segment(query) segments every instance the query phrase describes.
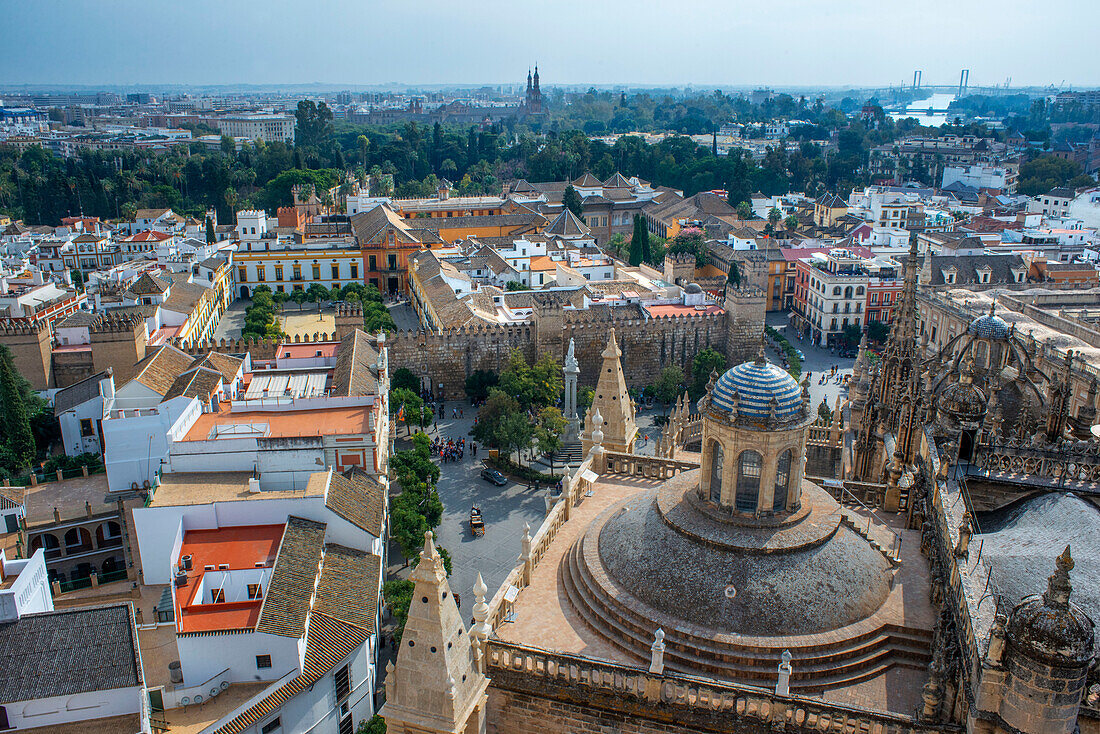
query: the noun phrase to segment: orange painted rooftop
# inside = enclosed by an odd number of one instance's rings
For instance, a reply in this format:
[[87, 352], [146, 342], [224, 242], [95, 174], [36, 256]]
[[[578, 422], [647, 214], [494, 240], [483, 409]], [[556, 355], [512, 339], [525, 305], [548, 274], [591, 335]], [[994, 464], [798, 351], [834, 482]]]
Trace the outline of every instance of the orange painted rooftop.
[[177, 564], [184, 555], [192, 555], [192, 570], [188, 572], [186, 585], [176, 588], [177, 614], [177, 630], [182, 633], [254, 628], [259, 619], [263, 599], [213, 604], [194, 599], [200, 587], [205, 565], [228, 565], [230, 570], [253, 569], [257, 563], [263, 563], [269, 568], [273, 567], [286, 525], [270, 525], [227, 527], [216, 529], [186, 531]]
[[705, 309], [698, 309], [694, 306], [679, 304], [653, 305], [644, 307], [653, 317], [664, 316], [691, 315], [698, 314], [713, 314], [722, 313], [723, 309], [719, 306], [712, 303], [707, 303]]
[[277, 351], [278, 358], [313, 358], [317, 357], [317, 352], [322, 352], [321, 357], [334, 357], [339, 346], [339, 342], [315, 342], [313, 343], [285, 344], [279, 347]]
[[[218, 413], [202, 413], [184, 437], [183, 441], [201, 441], [213, 439], [211, 433], [215, 426], [227, 426], [253, 424], [267, 424], [267, 437], [280, 438], [306, 436], [344, 435], [369, 434], [371, 406], [335, 407], [296, 411], [261, 411], [233, 410], [229, 401], [223, 401]], [[232, 434], [223, 434], [222, 438], [233, 438]]]

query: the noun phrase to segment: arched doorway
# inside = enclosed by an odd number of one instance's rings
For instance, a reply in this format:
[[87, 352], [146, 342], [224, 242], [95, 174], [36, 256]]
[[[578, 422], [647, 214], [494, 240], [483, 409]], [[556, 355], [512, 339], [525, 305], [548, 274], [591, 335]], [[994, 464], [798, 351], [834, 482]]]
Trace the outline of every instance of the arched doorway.
[[240, 297], [243, 299], [248, 299], [250, 296], [249, 287], [242, 285], [240, 289]]
[[975, 432], [972, 428], [971, 430], [963, 430], [960, 435], [959, 454], [958, 460], [961, 461], [969, 462], [973, 459]]
[[44, 548], [44, 554], [47, 559], [60, 557], [61, 553], [60, 544], [56, 536], [50, 533], [44, 533], [32, 538], [29, 545], [29, 549], [32, 554], [39, 548]]
[[115, 556], [108, 557], [103, 563], [101, 570], [103, 574], [111, 573], [122, 569], [121, 562]]
[[756, 511], [759, 495], [762, 458], [756, 451], [746, 450], [741, 453], [738, 460], [738, 475], [735, 504], [737, 511], [752, 513]]
[[71, 528], [66, 533], [64, 537], [65, 547], [66, 554], [80, 553], [92, 550], [91, 534], [84, 528]]
[[96, 542], [97, 548], [101, 548], [116, 547], [122, 545], [121, 528], [120, 523], [113, 521], [107, 521], [100, 524], [96, 529]]

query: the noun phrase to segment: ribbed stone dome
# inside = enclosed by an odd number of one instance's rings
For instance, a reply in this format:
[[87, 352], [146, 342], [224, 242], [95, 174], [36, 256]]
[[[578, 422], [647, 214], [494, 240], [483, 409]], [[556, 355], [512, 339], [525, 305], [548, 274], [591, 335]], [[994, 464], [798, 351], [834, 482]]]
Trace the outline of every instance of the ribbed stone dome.
[[716, 383], [711, 396], [711, 406], [721, 411], [731, 411], [736, 404], [738, 418], [768, 420], [772, 413], [772, 400], [775, 399], [775, 418], [779, 421], [791, 420], [799, 415], [802, 409], [802, 393], [796, 381], [784, 370], [760, 357], [755, 362], [746, 362], [729, 369]]

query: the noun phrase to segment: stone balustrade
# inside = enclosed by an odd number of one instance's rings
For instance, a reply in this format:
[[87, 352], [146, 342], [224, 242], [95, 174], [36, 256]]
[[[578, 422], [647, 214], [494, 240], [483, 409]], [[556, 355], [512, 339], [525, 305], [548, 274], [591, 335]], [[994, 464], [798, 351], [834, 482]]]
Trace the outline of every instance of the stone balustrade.
[[594, 470], [594, 457], [590, 454], [572, 475], [567, 475], [562, 481], [562, 492], [555, 500], [543, 522], [531, 538], [529, 547], [525, 546], [516, 567], [511, 570], [489, 603], [488, 622], [493, 629], [504, 623], [511, 612], [511, 603], [506, 599], [510, 588], [521, 589], [528, 585], [533, 571], [541, 561], [560, 529], [571, 518], [573, 508], [580, 504], [594, 484], [583, 475]]
[[698, 463], [631, 454], [606, 452], [606, 473], [611, 474], [621, 474], [656, 479], [669, 479], [682, 472], [700, 468]]
[[912, 717], [832, 703], [819, 698], [789, 694], [781, 695], [767, 689], [671, 672], [653, 673], [642, 667], [635, 667], [491, 639], [486, 644], [486, 671], [494, 687], [553, 698], [559, 696], [575, 701], [598, 699], [605, 705], [642, 718], [668, 719], [690, 728], [694, 723], [710, 731], [716, 714], [728, 714], [747, 724], [758, 724], [788, 731], [839, 732], [845, 734], [899, 734], [961, 731], [961, 727], [948, 724], [922, 725]]

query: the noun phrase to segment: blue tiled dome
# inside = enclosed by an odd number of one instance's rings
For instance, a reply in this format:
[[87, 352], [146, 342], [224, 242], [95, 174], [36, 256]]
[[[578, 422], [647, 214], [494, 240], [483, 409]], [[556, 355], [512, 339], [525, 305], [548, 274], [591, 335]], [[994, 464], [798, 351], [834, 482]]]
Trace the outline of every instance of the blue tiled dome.
[[738, 417], [765, 420], [771, 415], [771, 401], [774, 396], [776, 403], [776, 418], [780, 421], [786, 421], [796, 417], [802, 409], [802, 393], [797, 383], [786, 371], [764, 360], [760, 359], [754, 362], [745, 362], [725, 372], [715, 385], [711, 397], [711, 405], [722, 411], [730, 411], [734, 405], [734, 392], [738, 397]]
[[993, 314], [988, 314], [980, 317], [971, 322], [968, 328], [968, 333], [973, 336], [989, 339], [1007, 339], [1010, 331], [1010, 325], [1002, 318]]

